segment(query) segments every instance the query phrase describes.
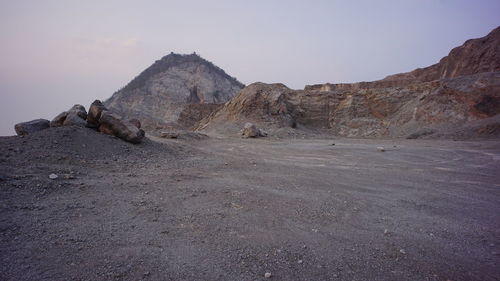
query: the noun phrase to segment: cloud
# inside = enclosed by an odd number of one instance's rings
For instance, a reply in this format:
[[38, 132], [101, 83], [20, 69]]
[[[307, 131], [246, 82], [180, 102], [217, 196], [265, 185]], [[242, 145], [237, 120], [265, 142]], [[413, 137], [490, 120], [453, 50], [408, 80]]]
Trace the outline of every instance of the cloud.
[[139, 44], [138, 40], [135, 38], [131, 38], [126, 40], [122, 43], [124, 45], [122, 46], [129, 47], [133, 47]]

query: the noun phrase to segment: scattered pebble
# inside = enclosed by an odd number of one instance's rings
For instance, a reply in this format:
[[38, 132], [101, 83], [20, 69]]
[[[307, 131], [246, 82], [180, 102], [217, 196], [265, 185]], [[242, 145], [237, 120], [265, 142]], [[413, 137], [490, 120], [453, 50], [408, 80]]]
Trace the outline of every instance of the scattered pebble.
[[330, 144], [333, 146], [335, 146], [335, 143]]
[[400, 249], [399, 253], [400, 252], [402, 254], [406, 254], [406, 251], [404, 249]]
[[298, 264], [302, 264], [303, 262], [303, 260], [298, 260]]
[[266, 272], [264, 275], [265, 278], [269, 278], [273, 275], [269, 272]]
[[389, 233], [388, 229], [385, 229], [384, 231], [384, 235], [387, 235]]
[[385, 148], [383, 147], [377, 147], [377, 150], [381, 152], [384, 152], [385, 150]]
[[48, 176], [50, 180], [51, 179], [54, 180], [58, 178], [58, 175], [57, 175], [53, 173]]

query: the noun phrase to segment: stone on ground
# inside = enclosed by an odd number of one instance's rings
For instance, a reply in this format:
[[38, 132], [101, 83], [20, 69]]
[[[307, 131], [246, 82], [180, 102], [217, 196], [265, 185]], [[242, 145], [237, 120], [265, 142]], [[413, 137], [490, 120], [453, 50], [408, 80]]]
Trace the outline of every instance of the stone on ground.
[[31, 134], [38, 131], [49, 128], [50, 127], [50, 123], [48, 120], [44, 119], [38, 119], [30, 121], [19, 123], [15, 125], [15, 130], [18, 136], [19, 135], [26, 135]]

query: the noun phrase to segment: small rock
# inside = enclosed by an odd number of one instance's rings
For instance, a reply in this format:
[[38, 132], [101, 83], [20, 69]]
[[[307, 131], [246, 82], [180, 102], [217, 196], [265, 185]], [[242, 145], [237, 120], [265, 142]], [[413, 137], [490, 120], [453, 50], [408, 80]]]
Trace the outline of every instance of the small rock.
[[179, 133], [173, 132], [161, 132], [160, 135], [161, 139], [162, 138], [177, 139], [179, 137]]
[[335, 146], [335, 143], [332, 143], [331, 146]]
[[298, 264], [302, 264], [303, 262], [303, 260], [298, 260]]
[[48, 176], [50, 180], [51, 179], [54, 180], [58, 178], [58, 175], [57, 175], [53, 173]]
[[269, 278], [273, 275], [269, 272], [266, 272], [264, 275], [265, 278]]
[[385, 229], [384, 231], [384, 235], [387, 235], [389, 233], [388, 229]]
[[385, 148], [383, 147], [377, 147], [377, 150], [381, 152], [385, 152]]
[[406, 254], [406, 251], [404, 249], [400, 249], [399, 253], [400, 252], [402, 254]]

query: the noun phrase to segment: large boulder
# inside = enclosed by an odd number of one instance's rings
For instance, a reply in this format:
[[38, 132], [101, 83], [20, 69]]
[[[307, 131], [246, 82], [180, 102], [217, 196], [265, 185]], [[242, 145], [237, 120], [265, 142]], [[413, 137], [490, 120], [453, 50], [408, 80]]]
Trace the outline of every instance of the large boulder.
[[108, 111], [102, 111], [100, 115], [99, 122], [99, 131], [100, 131], [106, 134], [115, 136], [132, 143], [140, 143], [144, 137], [145, 134], [144, 131], [138, 128], [133, 124], [127, 121], [123, 120], [119, 115], [112, 113]]
[[86, 123], [86, 120], [81, 118], [77, 113], [73, 112], [69, 112], [65, 119], [63, 123], [63, 126], [76, 126], [85, 127]]
[[95, 100], [91, 105], [88, 112], [87, 119], [87, 127], [92, 128], [98, 128], [99, 126], [99, 120], [103, 111], [107, 110], [100, 100]]
[[63, 112], [58, 115], [50, 122], [50, 126], [52, 127], [67, 126], [82, 126], [82, 127], [86, 125], [87, 113], [84, 106], [77, 104], [67, 111]]
[[58, 115], [50, 121], [50, 127], [58, 127], [63, 126], [65, 120], [68, 114], [68, 113], [66, 110]]
[[267, 136], [267, 133], [266, 133], [260, 129], [257, 128], [254, 124], [250, 123], [246, 123], [241, 133], [244, 138], [250, 138], [263, 137]]
[[18, 136], [19, 135], [26, 135], [31, 134], [38, 131], [49, 128], [50, 127], [50, 123], [48, 120], [44, 119], [38, 119], [30, 121], [19, 123], [15, 125], [15, 130]]
[[87, 113], [84, 106], [77, 104], [76, 104], [68, 111], [70, 114], [72, 113], [78, 116], [82, 119], [86, 120], [87, 118]]

